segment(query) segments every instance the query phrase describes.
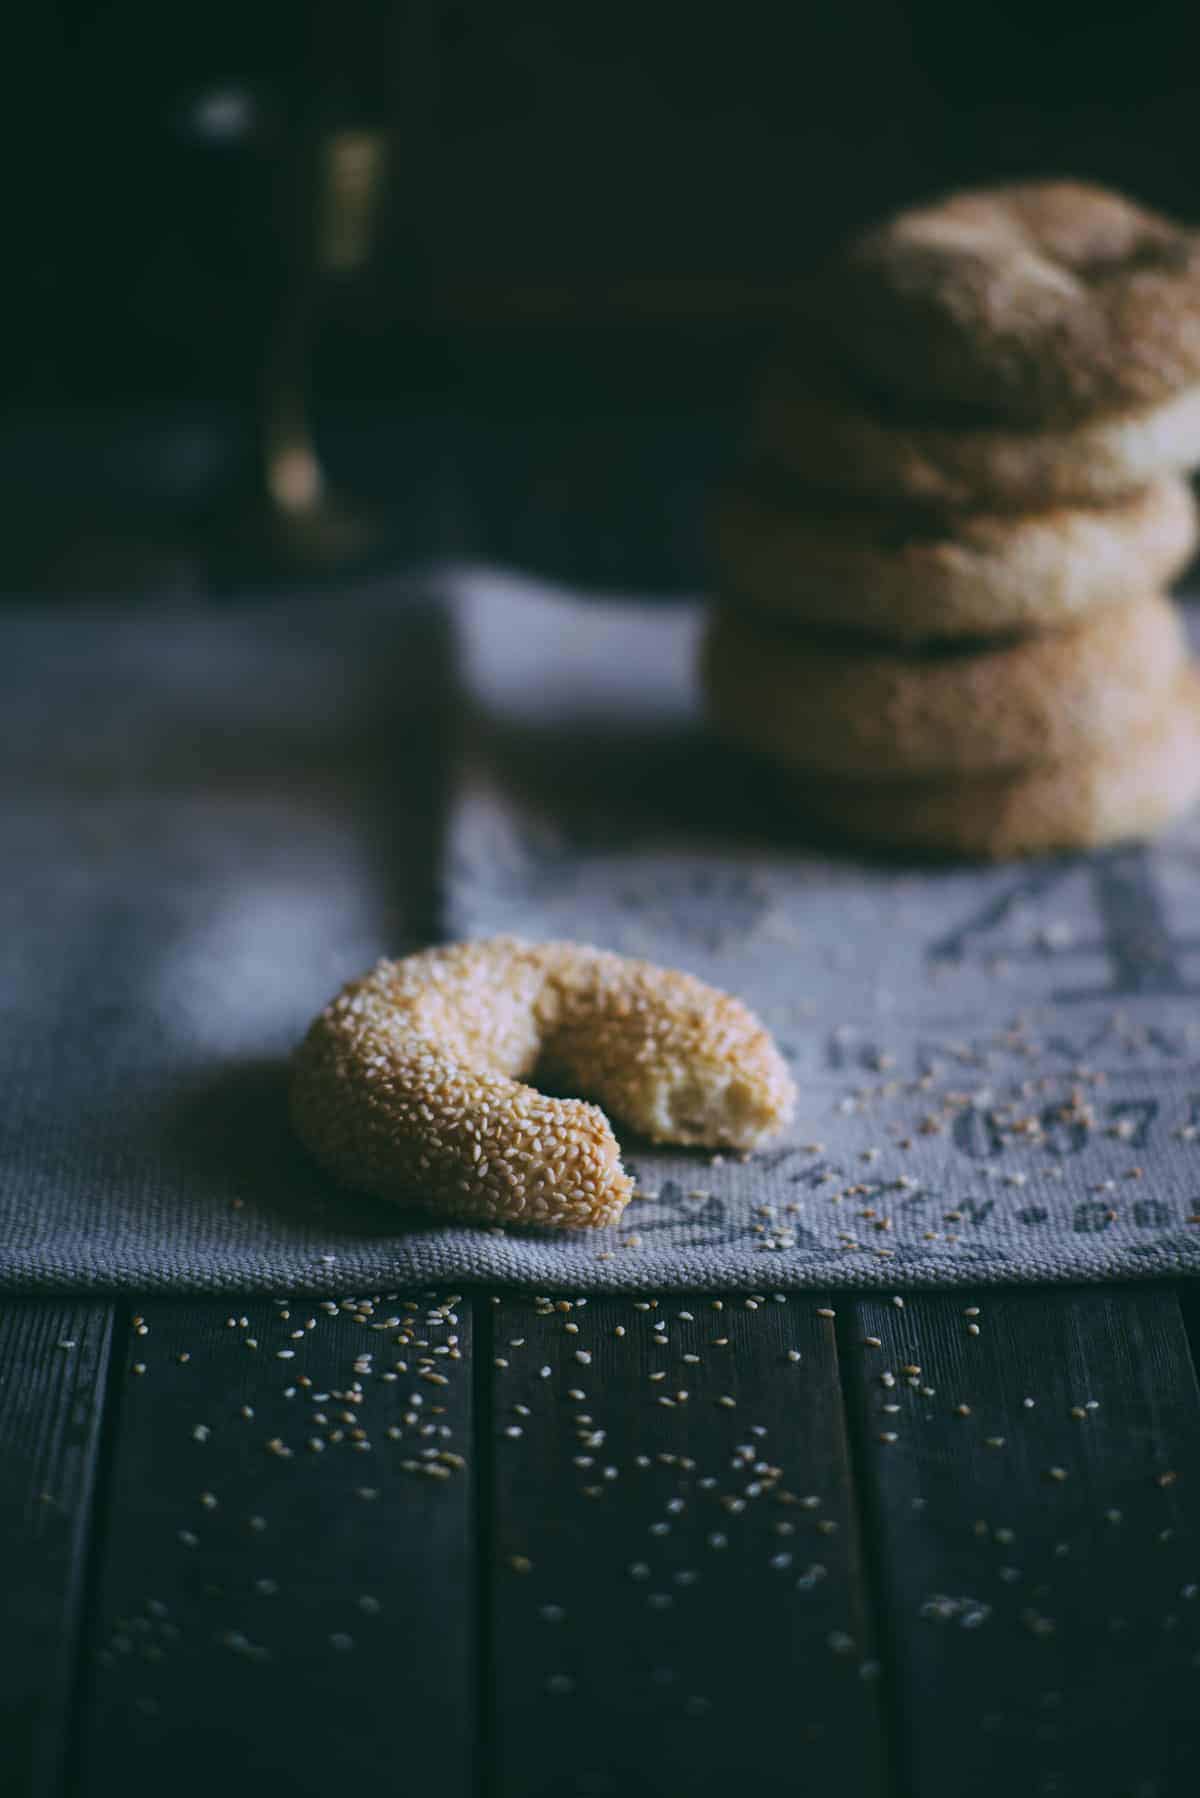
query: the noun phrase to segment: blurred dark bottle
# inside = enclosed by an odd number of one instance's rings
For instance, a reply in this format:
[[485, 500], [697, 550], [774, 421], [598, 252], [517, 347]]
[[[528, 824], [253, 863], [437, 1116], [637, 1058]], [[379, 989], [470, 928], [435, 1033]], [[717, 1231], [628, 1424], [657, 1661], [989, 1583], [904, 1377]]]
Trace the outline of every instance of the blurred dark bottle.
[[[324, 334], [344, 361], [331, 377], [343, 388], [364, 385], [381, 309], [368, 300], [390, 166], [429, 105], [428, 92], [397, 119], [398, 90], [411, 84], [429, 10], [361, 0], [336, 8], [272, 1], [175, 9], [129, 0], [99, 9], [60, 0], [37, 23], [23, 134], [27, 164], [10, 244], [11, 342], [19, 344], [0, 441], [0, 506], [7, 536], [0, 585], [123, 586], [351, 566], [378, 547], [381, 528], [368, 503], [339, 494], [313, 439], [317, 343]], [[412, 290], [426, 284], [419, 233], [408, 233]], [[354, 315], [352, 330], [321, 332], [340, 313]]]

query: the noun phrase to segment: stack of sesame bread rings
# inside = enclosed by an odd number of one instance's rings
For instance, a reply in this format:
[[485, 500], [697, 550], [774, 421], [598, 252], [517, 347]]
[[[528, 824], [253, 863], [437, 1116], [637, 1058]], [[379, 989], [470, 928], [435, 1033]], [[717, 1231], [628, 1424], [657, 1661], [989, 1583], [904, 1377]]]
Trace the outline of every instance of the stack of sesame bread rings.
[[1178, 816], [1200, 793], [1200, 688], [1178, 612], [1163, 591], [1196, 548], [1196, 513], [1185, 472], [1200, 461], [1200, 236], [1096, 187], [1055, 181], [958, 194], [896, 217], [852, 242], [814, 282], [803, 329], [763, 382], [742, 475], [721, 500], [716, 523], [720, 599], [707, 630], [703, 671], [711, 717], [724, 736], [774, 762], [786, 803], [822, 829], [878, 847], [996, 858], [1146, 837]]

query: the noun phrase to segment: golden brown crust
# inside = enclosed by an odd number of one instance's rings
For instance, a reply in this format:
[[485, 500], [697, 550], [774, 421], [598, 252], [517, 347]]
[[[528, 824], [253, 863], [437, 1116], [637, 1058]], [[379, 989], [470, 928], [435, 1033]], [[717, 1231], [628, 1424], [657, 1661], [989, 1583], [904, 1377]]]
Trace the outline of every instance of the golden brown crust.
[[790, 1117], [795, 1088], [768, 1033], [742, 1003], [684, 973], [581, 945], [497, 938], [436, 949], [378, 966], [342, 990], [313, 1023], [296, 1056], [290, 1101], [295, 1129], [317, 1160], [348, 1185], [450, 1215], [500, 1222], [582, 1227], [615, 1223], [632, 1192], [608, 1120], [596, 1104], [548, 1097], [523, 1082], [535, 1071], [590, 1092], [620, 1119], [653, 1140], [748, 1148], [776, 1132]]
[[1186, 640], [1176, 610], [1163, 597], [1154, 595], [1102, 611], [1074, 630], [919, 654], [800, 635], [731, 607], [717, 608], [703, 653], [703, 675], [714, 722], [728, 738], [794, 769], [881, 780], [994, 771], [1071, 758], [1142, 728], [1169, 695], [1187, 658]]
[[1069, 627], [1101, 607], [1123, 602], [1131, 592], [1167, 584], [1186, 563], [1197, 544], [1197, 509], [1187, 482], [1170, 477], [1106, 508], [1056, 508], [1024, 514], [975, 512], [959, 515], [951, 525], [900, 511], [876, 511], [815, 502], [791, 506], [743, 487], [722, 497], [715, 519], [715, 543], [722, 591], [729, 601], [812, 626], [830, 626], [905, 642]]
[[836, 259], [821, 284], [821, 305], [843, 350], [894, 396], [927, 406], [931, 397], [992, 419], [1039, 425], [1158, 405], [1200, 379], [1200, 235], [1096, 185], [1051, 180], [956, 193], [899, 214], [862, 235]]
[[888, 784], [822, 779], [791, 783], [784, 797], [801, 819], [847, 841], [880, 849], [992, 860], [1088, 848], [1153, 836], [1189, 810], [1200, 797], [1200, 679], [1189, 669], [1169, 703], [1135, 738], [1047, 767], [998, 776]]
[[1200, 381], [1158, 406], [1112, 414], [1056, 430], [961, 428], [899, 419], [874, 407], [843, 371], [812, 359], [777, 363], [761, 385], [748, 443], [750, 465], [791, 476], [804, 490], [872, 503], [911, 505], [948, 515], [965, 510], [1035, 510], [1054, 506], [1101, 505], [1127, 496], [1159, 477], [1200, 464]]

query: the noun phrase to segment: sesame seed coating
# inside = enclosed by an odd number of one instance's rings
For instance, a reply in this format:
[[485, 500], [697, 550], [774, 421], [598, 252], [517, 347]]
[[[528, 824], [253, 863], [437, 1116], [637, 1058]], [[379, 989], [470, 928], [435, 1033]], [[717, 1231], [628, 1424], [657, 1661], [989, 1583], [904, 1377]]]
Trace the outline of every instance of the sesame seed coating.
[[569, 1227], [605, 1226], [616, 1221], [633, 1191], [607, 1118], [597, 1103], [548, 1097], [524, 1082], [531, 1077], [589, 1092], [623, 1122], [652, 1141], [750, 1149], [788, 1123], [794, 1100], [793, 1082], [769, 1034], [742, 1003], [687, 974], [579, 944], [502, 937], [431, 949], [398, 961], [383, 961], [339, 993], [314, 1022], [296, 1055], [291, 1092], [293, 1126], [315, 1159], [346, 1184], [400, 1201], [471, 1219]]

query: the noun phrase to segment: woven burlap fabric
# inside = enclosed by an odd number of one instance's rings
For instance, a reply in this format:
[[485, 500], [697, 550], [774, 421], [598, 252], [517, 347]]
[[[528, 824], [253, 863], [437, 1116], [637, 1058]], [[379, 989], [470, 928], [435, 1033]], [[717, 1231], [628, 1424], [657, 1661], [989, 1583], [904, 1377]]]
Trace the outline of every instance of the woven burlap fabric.
[[[699, 608], [578, 600], [490, 571], [452, 569], [435, 581], [208, 608], [149, 604], [10, 609], [0, 621], [6, 859], [0, 951], [6, 1023], [0, 1048], [0, 1279], [8, 1289], [342, 1291], [471, 1278], [544, 1289], [780, 1288], [1131, 1277], [1200, 1267], [1200, 980], [1200, 830], [1189, 824], [1158, 846], [991, 870], [885, 867], [789, 842], [757, 770], [717, 750], [700, 731], [692, 670]], [[781, 1143], [745, 1162], [625, 1146], [644, 1192], [616, 1231], [583, 1235], [495, 1233], [437, 1222], [332, 1188], [291, 1141], [283, 1108], [287, 1055], [317, 1006], [372, 959], [445, 934], [569, 935], [680, 965], [743, 995], [763, 1013], [791, 1058], [802, 1097], [796, 1126]]]

